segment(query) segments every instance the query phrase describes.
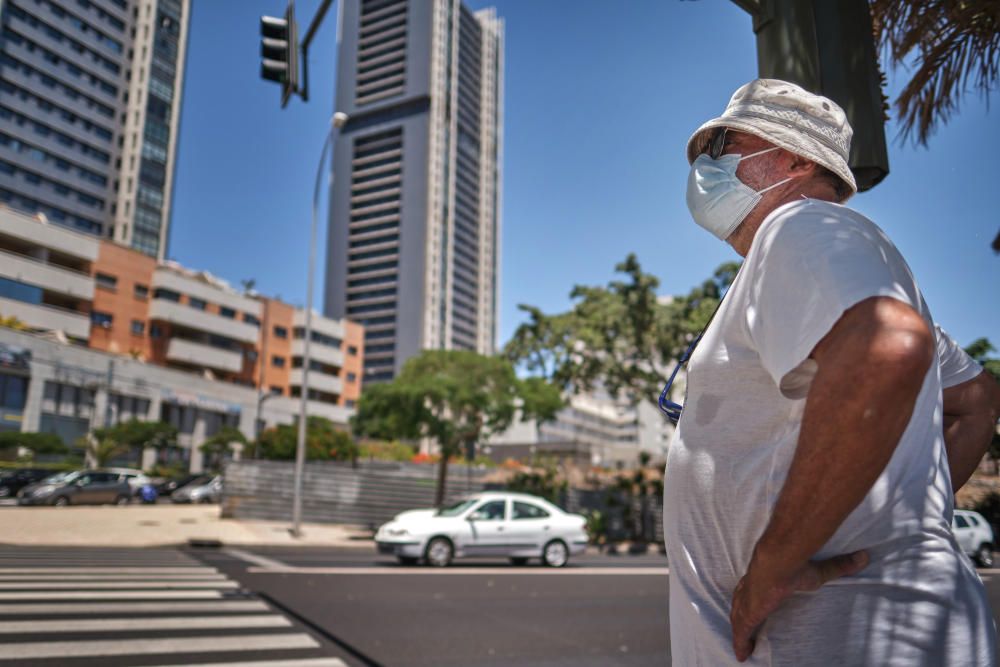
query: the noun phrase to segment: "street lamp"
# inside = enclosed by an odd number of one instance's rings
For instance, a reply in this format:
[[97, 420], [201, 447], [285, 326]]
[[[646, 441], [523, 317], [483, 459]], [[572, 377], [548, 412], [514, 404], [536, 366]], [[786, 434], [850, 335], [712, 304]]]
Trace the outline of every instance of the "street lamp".
[[[324, 143], [316, 173], [313, 199], [307, 287], [306, 320], [305, 325], [302, 370], [302, 383], [300, 391], [300, 407], [294, 476], [293, 505], [293, 525], [290, 532], [293, 537], [301, 537], [302, 486], [305, 451], [308, 390], [308, 379], [311, 362], [312, 311], [316, 248], [318, 203], [320, 190], [320, 179], [327, 154], [331, 151], [336, 134], [348, 122], [348, 115], [342, 112], [336, 112], [331, 119], [330, 127]], [[334, 176], [334, 169], [332, 165], [329, 173], [328, 190], [332, 187]]]

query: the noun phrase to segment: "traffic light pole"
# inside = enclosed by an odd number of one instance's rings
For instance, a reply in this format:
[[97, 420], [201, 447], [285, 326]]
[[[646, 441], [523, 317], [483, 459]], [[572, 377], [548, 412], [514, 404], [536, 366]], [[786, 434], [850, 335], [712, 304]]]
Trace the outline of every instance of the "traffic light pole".
[[[299, 94], [304, 102], [308, 101], [308, 48], [315, 34], [323, 20], [333, 0], [323, 0], [314, 17], [300, 45], [302, 72], [302, 84], [299, 89]], [[339, 32], [340, 21], [338, 17], [337, 26]]]

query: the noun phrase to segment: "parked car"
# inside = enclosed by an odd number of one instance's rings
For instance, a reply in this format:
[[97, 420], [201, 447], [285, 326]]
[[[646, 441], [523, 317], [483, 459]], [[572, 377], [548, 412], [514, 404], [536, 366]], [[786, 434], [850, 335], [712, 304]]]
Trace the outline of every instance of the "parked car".
[[222, 490], [222, 476], [204, 476], [171, 493], [171, 500], [176, 503], [217, 503], [221, 500]]
[[106, 468], [106, 472], [117, 473], [128, 482], [133, 496], [137, 496], [142, 486], [150, 483], [151, 479], [140, 470], [129, 468]]
[[994, 562], [993, 551], [994, 536], [992, 528], [985, 518], [977, 512], [966, 510], [955, 510], [952, 523], [953, 532], [963, 552], [970, 556], [980, 567], [992, 567]]
[[167, 479], [163, 479], [154, 485], [158, 494], [164, 496], [169, 496], [175, 491], [195, 481], [207, 477], [203, 474], [199, 473], [191, 473], [181, 476]]
[[18, 494], [18, 504], [23, 505], [53, 505], [58, 506], [92, 504], [111, 504], [124, 505], [129, 503], [133, 494], [127, 478], [122, 473], [105, 470], [84, 470], [56, 474], [21, 489]]
[[19, 490], [28, 485], [41, 480], [53, 474], [53, 470], [27, 468], [0, 471], [0, 498], [14, 498]]
[[430, 565], [442, 567], [450, 564], [454, 558], [481, 556], [506, 556], [516, 565], [526, 564], [530, 558], [540, 558], [545, 565], [556, 567], [566, 566], [571, 555], [583, 553], [588, 540], [583, 516], [567, 513], [542, 498], [526, 494], [499, 492], [487, 492], [473, 495], [441, 510], [429, 509], [403, 512], [379, 528], [375, 538], [378, 553], [395, 555], [402, 564], [413, 564], [422, 560]]

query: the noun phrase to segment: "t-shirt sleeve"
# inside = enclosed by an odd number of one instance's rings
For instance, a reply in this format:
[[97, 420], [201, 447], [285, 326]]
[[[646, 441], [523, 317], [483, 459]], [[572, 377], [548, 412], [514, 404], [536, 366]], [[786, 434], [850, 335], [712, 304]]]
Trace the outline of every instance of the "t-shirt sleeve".
[[942, 387], [946, 388], [958, 385], [975, 378], [983, 371], [982, 367], [965, 352], [939, 325], [935, 325], [935, 332]]
[[767, 227], [754, 263], [754, 276], [746, 315], [749, 333], [764, 367], [781, 391], [791, 398], [800, 398], [801, 381], [793, 371], [815, 373], [815, 364], [807, 357], [847, 309], [866, 299], [879, 296], [895, 298], [920, 311], [920, 297], [908, 268], [892, 245], [873, 224], [848, 218], [834, 210], [810, 210], [806, 211], [784, 216]]

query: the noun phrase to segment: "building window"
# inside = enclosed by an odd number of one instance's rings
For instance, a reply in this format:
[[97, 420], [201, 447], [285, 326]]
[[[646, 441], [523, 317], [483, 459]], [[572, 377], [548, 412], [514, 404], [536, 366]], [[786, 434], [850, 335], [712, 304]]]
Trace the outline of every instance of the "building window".
[[279, 368], [284, 368], [286, 364], [286, 359], [282, 356], [273, 355], [272, 358], [272, 366]]
[[150, 337], [156, 339], [162, 337], [163, 333], [162, 328], [156, 324], [152, 324], [150, 327]]
[[243, 313], [243, 321], [254, 326], [260, 326], [260, 320], [256, 317], [247, 313]]
[[270, 390], [271, 395], [279, 396], [283, 394], [283, 388], [278, 386], [272, 386], [271, 385]]
[[164, 288], [156, 288], [154, 291], [154, 298], [167, 300], [175, 302], [180, 302], [180, 293]]
[[356, 374], [352, 372], [348, 372], [346, 375], [346, 378], [348, 382], [355, 382], [356, 380]]
[[97, 311], [92, 311], [91, 316], [92, 325], [107, 328], [111, 328], [114, 317], [110, 314]]
[[199, 310], [205, 310], [207, 305], [204, 300], [188, 296], [188, 305], [193, 308]]
[[141, 336], [144, 334], [145, 326], [143, 321], [139, 320], [131, 320], [131, 333], [134, 335]]
[[117, 277], [98, 272], [95, 277], [96, 286], [105, 289], [113, 291], [117, 288]]
[[220, 315], [227, 318], [235, 319], [236, 315], [236, 311], [234, 309], [226, 307], [220, 307]]
[[358, 348], [355, 346], [348, 346], [347, 351], [347, 353], [351, 356], [357, 356], [358, 352]]
[[348, 399], [346, 400], [345, 401], [345, 407], [350, 408], [356, 407], [355, 406], [356, 402], [354, 400]]
[[288, 329], [285, 327], [275, 325], [273, 329], [274, 336], [278, 338], [287, 339], [288, 337]]
[[148, 299], [149, 294], [149, 290], [148, 286], [141, 284], [136, 283], [134, 286], [134, 294], [135, 298], [144, 300]]

